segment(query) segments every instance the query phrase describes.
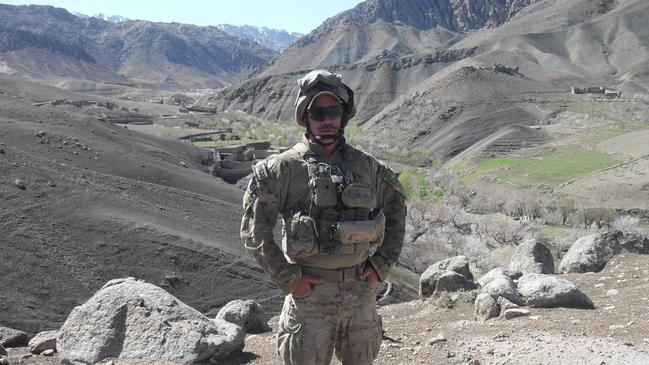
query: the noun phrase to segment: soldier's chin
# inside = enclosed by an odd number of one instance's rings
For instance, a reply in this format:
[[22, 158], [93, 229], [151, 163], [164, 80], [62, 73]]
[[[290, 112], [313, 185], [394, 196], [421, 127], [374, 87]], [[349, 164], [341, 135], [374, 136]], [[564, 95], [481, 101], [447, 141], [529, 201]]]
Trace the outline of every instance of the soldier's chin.
[[315, 137], [318, 142], [322, 144], [330, 144], [335, 142], [339, 137], [337, 134], [330, 134], [332, 135], [326, 134], [328, 135], [319, 135]]

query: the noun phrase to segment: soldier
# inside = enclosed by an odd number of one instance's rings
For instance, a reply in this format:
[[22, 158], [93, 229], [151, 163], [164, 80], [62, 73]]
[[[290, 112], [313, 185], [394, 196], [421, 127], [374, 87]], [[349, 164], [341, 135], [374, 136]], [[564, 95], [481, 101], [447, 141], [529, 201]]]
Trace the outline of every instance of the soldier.
[[[343, 135], [345, 126], [355, 113], [354, 93], [342, 80], [341, 76], [324, 70], [314, 70], [298, 81], [299, 88], [295, 113], [297, 123], [307, 129], [303, 140], [287, 151], [256, 164], [252, 178], [243, 199], [244, 213], [241, 225], [241, 237], [245, 246], [286, 295], [279, 322], [278, 353], [287, 365], [313, 365], [330, 364], [334, 351], [344, 365], [371, 365], [378, 354], [382, 338], [381, 320], [376, 310], [375, 289], [378, 281], [385, 280], [398, 258], [404, 237], [406, 209], [404, 193], [395, 173], [371, 156], [348, 145]], [[277, 244], [272, 233], [279, 214], [282, 218], [282, 241]]]

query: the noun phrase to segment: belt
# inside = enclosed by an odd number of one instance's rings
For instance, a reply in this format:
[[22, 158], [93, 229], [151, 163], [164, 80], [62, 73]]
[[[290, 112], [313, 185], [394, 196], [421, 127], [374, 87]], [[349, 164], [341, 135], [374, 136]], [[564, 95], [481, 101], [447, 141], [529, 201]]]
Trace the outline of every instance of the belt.
[[348, 268], [334, 269], [325, 269], [313, 267], [306, 266], [302, 266], [302, 273], [311, 276], [322, 279], [327, 281], [336, 282], [343, 282], [343, 281], [360, 279], [362, 274], [365, 267], [365, 263], [362, 263], [356, 266]]

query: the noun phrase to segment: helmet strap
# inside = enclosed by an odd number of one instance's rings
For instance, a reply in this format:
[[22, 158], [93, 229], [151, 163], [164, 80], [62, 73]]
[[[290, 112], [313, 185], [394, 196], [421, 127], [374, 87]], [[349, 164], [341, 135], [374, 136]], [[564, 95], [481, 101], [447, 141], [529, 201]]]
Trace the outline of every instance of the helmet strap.
[[342, 128], [339, 129], [337, 135], [322, 137], [324, 136], [317, 136], [312, 132], [310, 127], [307, 122], [307, 129], [306, 134], [308, 139], [313, 142], [320, 145], [325, 146], [333, 144], [340, 140], [344, 133], [344, 129]]

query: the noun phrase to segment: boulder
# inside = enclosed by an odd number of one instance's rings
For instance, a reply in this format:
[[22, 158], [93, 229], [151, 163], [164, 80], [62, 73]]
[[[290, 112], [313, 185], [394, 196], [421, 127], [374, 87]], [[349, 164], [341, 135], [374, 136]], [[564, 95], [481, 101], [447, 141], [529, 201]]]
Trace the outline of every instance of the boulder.
[[540, 308], [563, 307], [580, 308], [593, 309], [594, 305], [591, 299], [572, 283], [566, 279], [554, 276], [541, 274], [527, 274], [518, 279], [518, 290], [523, 299], [525, 305]]
[[553, 274], [555, 268], [552, 254], [549, 248], [548, 248], [536, 238], [531, 238], [518, 246], [513, 255], [510, 262], [509, 267], [512, 270], [516, 270], [520, 271], [524, 274], [534, 273], [543, 274]]
[[164, 290], [154, 285], [131, 278], [110, 280], [83, 305], [74, 308], [60, 330], [57, 342], [57, 346], [62, 364], [83, 364], [96, 363], [106, 358], [123, 358], [145, 360], [152, 362], [165, 361], [187, 364], [210, 361], [217, 364], [222, 358], [241, 351], [244, 345], [245, 334], [242, 328], [234, 324], [221, 320], [212, 320], [182, 302]]
[[235, 300], [226, 304], [218, 313], [215, 318], [227, 321], [238, 325], [242, 327], [246, 333], [257, 334], [272, 331], [268, 324], [268, 318], [265, 311], [258, 303], [253, 300]]
[[0, 327], [0, 345], [6, 348], [27, 346], [29, 339], [28, 335], [22, 331], [6, 327]]
[[56, 343], [58, 335], [58, 331], [45, 331], [39, 333], [33, 338], [29, 341], [30, 352], [34, 354], [40, 354], [44, 351], [50, 349], [56, 351]]
[[619, 231], [612, 231], [602, 234], [595, 234], [583, 237], [572, 244], [560, 263], [559, 267], [559, 271], [563, 273], [574, 273], [597, 272], [601, 271], [609, 260], [615, 255], [619, 254], [621, 250], [620, 240], [623, 234]]
[[490, 294], [486, 293], [480, 293], [476, 298], [474, 306], [474, 313], [475, 317], [485, 320], [499, 316], [501, 308], [496, 300]]
[[506, 276], [502, 275], [502, 276], [496, 278], [483, 287], [483, 292], [487, 293], [496, 299], [499, 297], [503, 297], [512, 302], [516, 304], [521, 305], [523, 301], [520, 295], [517, 290], [516, 285], [513, 280]]
[[481, 287], [485, 286], [491, 281], [496, 278], [500, 276], [505, 276], [513, 280], [517, 279], [524, 274], [520, 271], [502, 267], [496, 267], [488, 272], [480, 278], [477, 282]]
[[444, 292], [455, 292], [463, 290], [466, 291], [473, 290], [477, 288], [477, 286], [472, 280], [468, 280], [465, 276], [453, 271], [449, 271], [444, 273], [438, 278], [433, 294], [434, 298]]
[[498, 304], [499, 304], [502, 311], [507, 311], [505, 310], [519, 308], [519, 305], [516, 304], [503, 297], [498, 297], [497, 300]]
[[531, 312], [527, 309], [523, 308], [513, 308], [505, 310], [504, 309], [503, 317], [508, 320], [518, 317], [524, 316], [528, 316]]
[[619, 239], [621, 252], [626, 252], [645, 255], [649, 254], [649, 238], [638, 234], [625, 234]]
[[446, 259], [435, 263], [427, 268], [427, 270], [420, 276], [419, 285], [419, 297], [429, 297], [434, 293], [437, 281], [442, 274], [451, 271], [462, 275], [469, 280], [473, 280], [473, 276], [469, 268], [469, 260], [464, 256], [457, 256], [452, 258]]

